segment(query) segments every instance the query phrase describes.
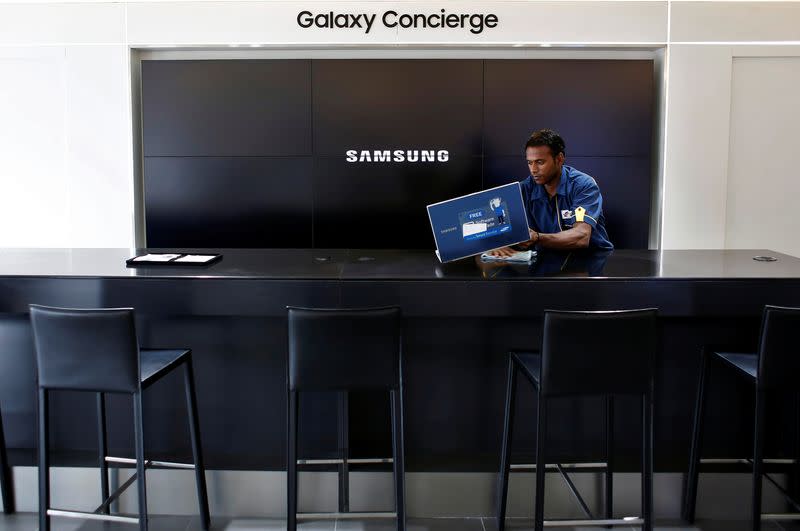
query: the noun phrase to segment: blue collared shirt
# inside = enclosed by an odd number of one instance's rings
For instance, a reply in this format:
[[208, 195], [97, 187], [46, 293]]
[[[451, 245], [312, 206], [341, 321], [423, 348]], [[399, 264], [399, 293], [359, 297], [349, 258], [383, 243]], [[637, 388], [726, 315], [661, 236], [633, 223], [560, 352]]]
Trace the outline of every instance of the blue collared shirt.
[[573, 228], [575, 221], [575, 209], [582, 206], [585, 210], [584, 222], [592, 226], [589, 248], [598, 249], [614, 249], [608, 237], [602, 207], [602, 196], [595, 180], [590, 176], [571, 167], [563, 165], [561, 179], [555, 196], [551, 198], [543, 186], [536, 184], [530, 176], [520, 183], [528, 217], [529, 226], [535, 231], [545, 233], [556, 233]]

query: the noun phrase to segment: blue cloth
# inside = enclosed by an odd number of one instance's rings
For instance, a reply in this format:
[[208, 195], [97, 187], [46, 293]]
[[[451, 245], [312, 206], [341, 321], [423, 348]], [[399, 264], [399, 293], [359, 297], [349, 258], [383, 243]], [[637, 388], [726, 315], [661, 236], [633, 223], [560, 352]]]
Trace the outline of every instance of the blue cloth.
[[614, 245], [610, 242], [605, 226], [605, 220], [602, 208], [602, 196], [596, 182], [592, 177], [569, 166], [564, 165], [556, 195], [551, 199], [543, 185], [536, 184], [531, 176], [520, 182], [530, 228], [538, 232], [547, 233], [555, 233], [571, 229], [575, 222], [575, 208], [582, 207], [586, 210], [584, 221], [593, 227], [588, 248], [613, 250]]

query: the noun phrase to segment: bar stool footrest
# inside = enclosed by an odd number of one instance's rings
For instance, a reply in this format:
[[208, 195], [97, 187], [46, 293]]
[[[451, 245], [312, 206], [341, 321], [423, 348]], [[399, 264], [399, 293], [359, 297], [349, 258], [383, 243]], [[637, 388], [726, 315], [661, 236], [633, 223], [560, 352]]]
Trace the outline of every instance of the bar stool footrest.
[[351, 459], [334, 458], [330, 459], [297, 459], [297, 465], [307, 466], [312, 465], [321, 465], [344, 464], [353, 464], [357, 465], [362, 464], [390, 464], [394, 462], [393, 458], [373, 458]]
[[796, 520], [800, 520], [800, 513], [761, 513], [761, 520], [780, 520], [787, 521]]
[[[700, 458], [700, 464], [733, 464], [752, 465], [752, 458]], [[793, 464], [797, 463], [797, 459], [777, 458], [772, 459], [770, 458], [761, 459], [763, 464]]]
[[[151, 468], [155, 467], [162, 468], [188, 469], [193, 470], [195, 469], [195, 465], [191, 463], [182, 463], [165, 461], [151, 460], [145, 460], [145, 468]], [[109, 463], [131, 464], [136, 465], [136, 460], [132, 458], [127, 458], [106, 456], [105, 461]]]
[[627, 518], [611, 519], [581, 519], [559, 520], [544, 520], [544, 527], [568, 527], [591, 526], [603, 526], [601, 527], [616, 525], [641, 525], [645, 522], [642, 518], [636, 517], [625, 517]]
[[[544, 520], [544, 527], [563, 527], [594, 526], [603, 527], [619, 525], [641, 525], [645, 522], [639, 517], [624, 517], [626, 518], [606, 519], [562, 519]], [[509, 517], [508, 520], [530, 520], [530, 518], [526, 518]]]
[[54, 509], [48, 509], [47, 512], [48, 516], [59, 516], [63, 517], [76, 518], [124, 523], [139, 524], [139, 518], [126, 516], [101, 514], [95, 513]]
[[[580, 463], [572, 463], [558, 464], [554, 463], [550, 464], [546, 464], [546, 471], [558, 471], [559, 466], [566, 470], [577, 471], [585, 471], [587, 472], [605, 470], [609, 467], [606, 462], [582, 462]], [[510, 465], [510, 469], [514, 471], [527, 470], [536, 471], [536, 463], [517, 463]]]
[[397, 512], [332, 512], [330, 513], [297, 513], [297, 519], [353, 519], [357, 518], [361, 519], [380, 518], [397, 518]]

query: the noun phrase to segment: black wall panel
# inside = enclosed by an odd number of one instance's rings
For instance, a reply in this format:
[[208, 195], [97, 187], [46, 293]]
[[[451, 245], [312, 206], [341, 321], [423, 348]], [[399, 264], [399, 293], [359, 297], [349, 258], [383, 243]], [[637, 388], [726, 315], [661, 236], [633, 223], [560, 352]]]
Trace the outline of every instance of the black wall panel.
[[[147, 245], [156, 247], [293, 247], [434, 248], [425, 205], [528, 176], [522, 148], [531, 131], [544, 127], [556, 128], [566, 139], [568, 163], [596, 177], [604, 196], [609, 233], [617, 248], [646, 248], [649, 229], [654, 81], [652, 61], [594, 60], [228, 60], [220, 61], [142, 61]], [[347, 162], [346, 150], [448, 150], [447, 162]]]
[[651, 150], [654, 78], [652, 61], [638, 60], [498, 60], [485, 62], [485, 102], [484, 106], [485, 154], [489, 156], [516, 155], [523, 153], [524, 145], [532, 130], [547, 127], [557, 130], [565, 140], [567, 156], [648, 156]]
[[424, 248], [428, 239], [433, 240], [425, 205], [479, 190], [481, 186], [481, 157], [461, 157], [444, 164], [436, 163], [349, 164], [341, 157], [317, 157], [314, 169], [314, 201], [315, 207], [314, 232], [315, 246], [323, 248]]
[[311, 154], [311, 63], [307, 60], [249, 60], [245, 61], [142, 61], [142, 99], [144, 155], [149, 156], [295, 156]]
[[145, 161], [145, 191], [147, 244], [152, 247], [312, 247], [312, 157], [147, 157]]
[[482, 85], [482, 61], [470, 60], [332, 60], [313, 62], [314, 149], [317, 156], [343, 156], [346, 149], [406, 149], [411, 148], [448, 149], [451, 157], [481, 155]]

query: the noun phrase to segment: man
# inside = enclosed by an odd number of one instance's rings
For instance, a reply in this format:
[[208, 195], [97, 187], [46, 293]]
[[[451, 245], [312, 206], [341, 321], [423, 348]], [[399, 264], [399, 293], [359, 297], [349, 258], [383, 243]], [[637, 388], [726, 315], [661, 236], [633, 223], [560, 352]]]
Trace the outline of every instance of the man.
[[[602, 197], [597, 184], [592, 177], [564, 164], [565, 158], [565, 143], [557, 133], [547, 128], [533, 133], [524, 147], [530, 176], [521, 182], [522, 193], [527, 212], [531, 240], [517, 245], [522, 248], [528, 248], [533, 245], [546, 248], [571, 250], [585, 248], [611, 250], [613, 246], [608, 237], [602, 207]], [[492, 251], [495, 256], [510, 256], [516, 251], [508, 246]]]

